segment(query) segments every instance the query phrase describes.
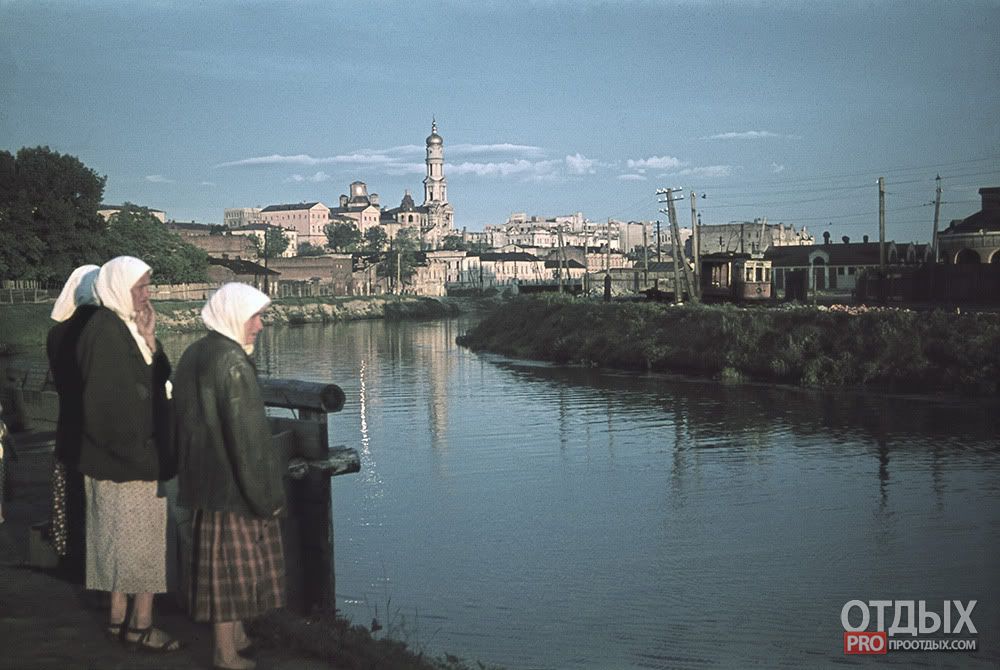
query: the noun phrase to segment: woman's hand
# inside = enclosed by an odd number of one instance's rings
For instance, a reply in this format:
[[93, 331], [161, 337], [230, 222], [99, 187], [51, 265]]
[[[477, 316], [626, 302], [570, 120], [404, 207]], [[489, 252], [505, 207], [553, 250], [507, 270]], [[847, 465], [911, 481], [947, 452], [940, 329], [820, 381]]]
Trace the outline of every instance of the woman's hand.
[[143, 337], [152, 352], [156, 351], [155, 327], [156, 323], [156, 318], [155, 311], [150, 303], [146, 302], [144, 306], [137, 312], [135, 320], [139, 334]]

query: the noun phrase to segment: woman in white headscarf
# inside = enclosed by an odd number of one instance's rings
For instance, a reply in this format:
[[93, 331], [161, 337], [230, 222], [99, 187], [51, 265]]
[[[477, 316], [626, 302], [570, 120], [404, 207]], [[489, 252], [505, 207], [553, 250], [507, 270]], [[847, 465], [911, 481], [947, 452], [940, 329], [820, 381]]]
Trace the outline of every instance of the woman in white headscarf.
[[83, 329], [97, 310], [99, 303], [95, 290], [95, 284], [100, 268], [96, 265], [83, 265], [74, 270], [67, 280], [51, 312], [51, 318], [58, 323], [49, 330], [47, 341], [47, 352], [51, 374], [59, 397], [59, 410], [53, 468], [50, 538], [64, 570], [73, 581], [82, 582], [84, 567], [84, 500], [83, 479], [78, 469], [82, 420], [82, 396], [83, 380], [76, 359], [76, 346]]
[[242, 622], [284, 604], [284, 562], [278, 518], [285, 506], [282, 472], [287, 466], [273, 446], [255, 368], [249, 357], [262, 326], [261, 315], [271, 301], [265, 294], [245, 284], [232, 283], [223, 286], [207, 301], [201, 316], [211, 332], [187, 348], [177, 366], [174, 384], [179, 504], [193, 510], [193, 551], [189, 589], [191, 613], [195, 621], [211, 621], [214, 626], [214, 664], [221, 668], [251, 668], [255, 665], [238, 653], [249, 645]]
[[[158, 496], [158, 482], [174, 474], [163, 456], [169, 453], [170, 442], [166, 385], [171, 368], [155, 336], [155, 314], [149, 300], [150, 267], [138, 258], [122, 256], [103, 264], [94, 285], [101, 304], [81, 333], [75, 352], [83, 381], [81, 439], [79, 469], [83, 473], [86, 501], [86, 587], [111, 592], [108, 635], [136, 649], [148, 651], [174, 651], [180, 644], [152, 625], [153, 594], [166, 592], [166, 499]], [[128, 596], [134, 596], [133, 616], [125, 628]]]

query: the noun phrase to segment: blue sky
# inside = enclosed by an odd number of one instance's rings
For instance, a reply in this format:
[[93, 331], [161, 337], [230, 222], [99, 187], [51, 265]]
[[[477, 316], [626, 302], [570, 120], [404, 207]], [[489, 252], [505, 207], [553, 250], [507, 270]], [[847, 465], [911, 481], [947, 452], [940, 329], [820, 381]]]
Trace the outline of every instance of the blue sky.
[[[933, 218], [934, 178], [940, 174], [944, 191], [943, 223], [979, 210], [978, 187], [1000, 185], [1000, 1], [908, 2], [712, 2], [513, 2], [147, 2], [0, 0], [0, 149], [42, 145], [70, 154], [108, 177], [105, 202], [129, 201], [164, 210], [176, 220], [220, 223], [224, 208], [317, 200], [333, 206], [352, 180], [364, 180], [385, 206], [397, 206], [407, 188], [422, 200], [424, 142], [434, 116], [445, 142], [446, 174], [457, 226], [476, 231], [517, 211], [548, 216], [582, 211], [591, 220], [659, 218], [656, 188], [681, 187], [707, 195], [697, 202], [704, 224], [766, 217], [839, 237], [877, 236], [877, 176], [887, 179], [887, 236], [900, 241], [928, 241]], [[679, 207], [681, 224], [691, 221], [687, 201]]]

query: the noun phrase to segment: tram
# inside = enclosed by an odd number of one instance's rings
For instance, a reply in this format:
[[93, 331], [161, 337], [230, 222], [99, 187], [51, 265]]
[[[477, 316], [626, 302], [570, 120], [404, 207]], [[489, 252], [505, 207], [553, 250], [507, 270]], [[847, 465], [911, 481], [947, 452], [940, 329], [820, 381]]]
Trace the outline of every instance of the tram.
[[700, 285], [702, 300], [706, 302], [724, 302], [757, 303], [769, 301], [772, 297], [771, 280], [772, 262], [746, 253], [715, 253], [705, 255], [700, 258]]

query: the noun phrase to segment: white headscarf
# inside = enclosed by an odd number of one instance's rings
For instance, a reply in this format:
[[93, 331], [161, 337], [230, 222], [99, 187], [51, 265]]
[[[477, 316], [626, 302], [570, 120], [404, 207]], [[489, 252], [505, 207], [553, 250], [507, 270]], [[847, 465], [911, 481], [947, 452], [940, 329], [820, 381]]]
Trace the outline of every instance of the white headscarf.
[[139, 332], [135, 320], [136, 315], [131, 290], [143, 275], [151, 270], [150, 266], [138, 258], [127, 256], [119, 256], [105, 263], [100, 269], [95, 284], [96, 293], [102, 304], [117, 314], [127, 326], [147, 364], [151, 364], [153, 354], [145, 340]]
[[71, 274], [64, 285], [52, 309], [51, 318], [59, 323], [70, 318], [78, 307], [82, 305], [94, 305], [99, 303], [95, 290], [95, 284], [100, 266], [90, 264], [77, 267]]
[[267, 295], [249, 285], [240, 283], [227, 283], [218, 289], [207, 301], [202, 311], [202, 319], [209, 329], [237, 342], [249, 355], [253, 350], [253, 344], [245, 344], [245, 327], [250, 318], [265, 308], [271, 301]]

